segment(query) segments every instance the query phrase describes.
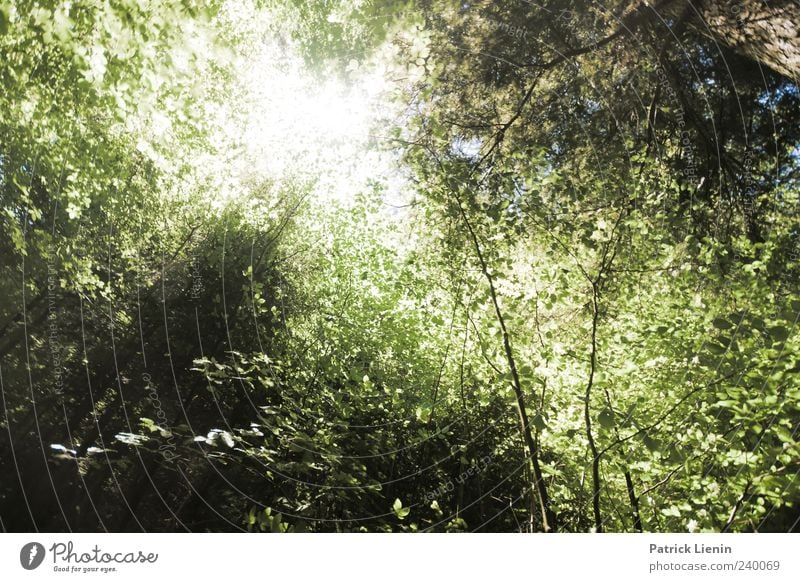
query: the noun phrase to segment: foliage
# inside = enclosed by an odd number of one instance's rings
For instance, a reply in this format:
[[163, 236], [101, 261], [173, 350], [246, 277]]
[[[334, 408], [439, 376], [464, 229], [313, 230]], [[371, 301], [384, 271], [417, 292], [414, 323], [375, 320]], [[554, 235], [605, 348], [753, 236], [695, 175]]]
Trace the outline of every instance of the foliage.
[[[797, 179], [800, 108], [796, 83], [735, 52], [698, 33], [680, 14], [582, 2], [324, 2], [0, 2], [0, 343], [2, 473], [0, 517], [8, 530], [87, 531], [787, 531], [797, 528], [800, 396]], [[347, 201], [319, 193], [329, 182], [287, 175], [235, 174], [241, 126], [220, 127], [225, 114], [240, 124], [248, 104], [236, 70], [258, 46], [263, 11], [271, 31], [303, 56], [314, 75], [350, 75], [363, 59], [384, 59], [403, 113], [387, 133], [413, 196], [401, 209], [388, 205], [390, 183], [354, 184]]]

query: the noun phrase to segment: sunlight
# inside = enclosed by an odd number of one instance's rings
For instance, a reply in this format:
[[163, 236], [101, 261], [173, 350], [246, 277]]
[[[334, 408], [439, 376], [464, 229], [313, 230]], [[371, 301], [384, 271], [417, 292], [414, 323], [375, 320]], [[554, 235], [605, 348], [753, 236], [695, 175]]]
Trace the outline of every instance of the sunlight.
[[315, 80], [304, 70], [299, 59], [293, 59], [280, 68], [274, 65], [274, 53], [268, 49], [257, 58], [243, 77], [250, 94], [247, 106], [249, 113], [243, 137], [248, 149], [257, 157], [260, 171], [273, 176], [314, 170], [321, 166], [323, 171], [346, 165], [366, 143], [375, 94], [370, 94], [364, 86], [348, 87], [336, 79], [328, 79], [321, 83]]
[[332, 72], [317, 76], [307, 70], [302, 59], [285, 38], [260, 38], [256, 50], [240, 55], [237, 61], [238, 78], [235, 89], [239, 95], [211, 113], [217, 130], [216, 148], [227, 153], [221, 162], [219, 156], [210, 156], [201, 162], [203, 172], [229, 176], [216, 191], [218, 204], [242, 194], [242, 185], [268, 178], [279, 183], [306, 180], [315, 182], [314, 197], [323, 205], [335, 201], [346, 206], [370, 179], [386, 183], [394, 200], [402, 189], [389, 153], [375, 147], [377, 119], [388, 114], [385, 95], [391, 87], [384, 67], [351, 61], [347, 69], [347, 82]]
[[[264, 571], [273, 577], [370, 577], [505, 579], [538, 576], [642, 580], [646, 560], [650, 573], [741, 571], [754, 580], [786, 575], [793, 565], [769, 537], [761, 549], [712, 540], [708, 534], [798, 531], [800, 468], [800, 253], [800, 41], [795, 42], [800, 3], [778, 0], [772, 13], [753, 0], [730, 2], [614, 2], [608, 11], [592, 3], [531, 1], [193, 0], [0, 2], [0, 472], [0, 532], [52, 532], [64, 540], [51, 547], [13, 535], [0, 572], [40, 571], [102, 573], [151, 564], [122, 577], [240, 578]], [[251, 542], [215, 542], [240, 533], [459, 533], [463, 552], [416, 541], [427, 551], [323, 541], [327, 554], [306, 548], [308, 535]], [[530, 545], [532, 533], [647, 534], [611, 555], [604, 537], [587, 551], [568, 537], [561, 553]], [[87, 547], [101, 533], [163, 532], [126, 548]], [[176, 550], [159, 539], [200, 531], [204, 542]], [[690, 532], [694, 540], [652, 537]]]

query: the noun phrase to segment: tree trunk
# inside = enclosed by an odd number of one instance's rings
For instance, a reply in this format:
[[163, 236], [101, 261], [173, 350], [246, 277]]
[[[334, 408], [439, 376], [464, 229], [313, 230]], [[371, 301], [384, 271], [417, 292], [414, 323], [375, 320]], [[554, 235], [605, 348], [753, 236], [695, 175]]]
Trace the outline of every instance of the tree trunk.
[[490, 295], [495, 312], [497, 322], [502, 332], [504, 351], [512, 379], [512, 386], [515, 396], [521, 433], [526, 447], [533, 472], [533, 479], [532, 488], [536, 491], [540, 507], [543, 532], [557, 532], [556, 515], [552, 507], [540, 463], [538, 443], [532, 432], [526, 409], [525, 399], [519, 374], [509, 335], [498, 299], [494, 281], [483, 253], [480, 242], [475, 232], [459, 197], [454, 192], [454, 197], [464, 223], [467, 228], [483, 274], [489, 287]]
[[797, 31], [800, 20], [800, 4], [795, 0], [713, 0], [674, 0], [664, 7], [665, 16], [677, 14], [688, 8], [689, 23], [695, 30], [727, 46], [740, 54], [756, 61], [793, 80], [800, 78], [800, 36]]

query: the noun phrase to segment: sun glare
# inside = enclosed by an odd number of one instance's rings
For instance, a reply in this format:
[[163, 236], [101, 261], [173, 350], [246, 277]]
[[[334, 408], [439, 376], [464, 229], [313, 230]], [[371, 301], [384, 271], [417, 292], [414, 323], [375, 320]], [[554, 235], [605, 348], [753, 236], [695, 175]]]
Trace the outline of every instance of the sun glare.
[[239, 56], [236, 69], [240, 72], [234, 87], [238, 96], [211, 113], [217, 128], [217, 149], [227, 152], [221, 165], [204, 167], [203, 172], [219, 172], [230, 177], [216, 195], [219, 203], [242, 194], [241, 184], [267, 178], [273, 181], [308, 180], [316, 183], [314, 195], [323, 204], [332, 201], [346, 205], [369, 180], [384, 181], [392, 194], [400, 190], [391, 154], [379, 147], [375, 148], [377, 120], [386, 116], [386, 94], [391, 88], [385, 69], [365, 63], [350, 62], [346, 81], [334, 73], [322, 77], [307, 70], [302, 59], [285, 39], [266, 38], [260, 41], [257, 50]]

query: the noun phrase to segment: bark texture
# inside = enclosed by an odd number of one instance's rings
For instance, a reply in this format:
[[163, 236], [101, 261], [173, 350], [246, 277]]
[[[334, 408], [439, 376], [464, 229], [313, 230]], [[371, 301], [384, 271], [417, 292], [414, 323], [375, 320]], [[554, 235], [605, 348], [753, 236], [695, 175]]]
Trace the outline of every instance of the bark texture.
[[800, 0], [674, 0], [662, 6], [666, 12], [675, 15], [687, 10], [690, 24], [703, 34], [795, 81], [800, 77]]

